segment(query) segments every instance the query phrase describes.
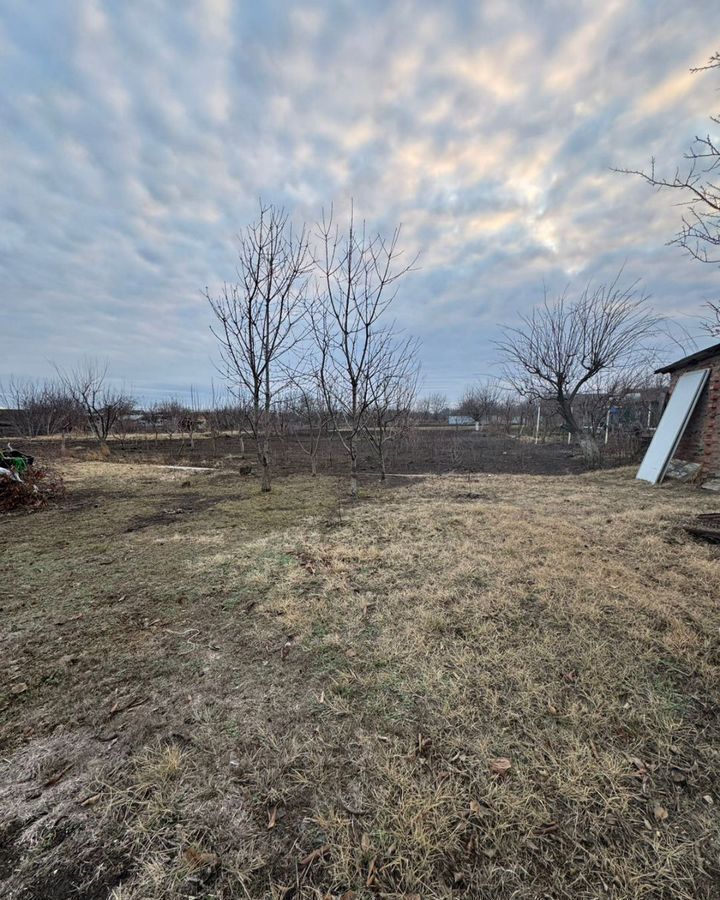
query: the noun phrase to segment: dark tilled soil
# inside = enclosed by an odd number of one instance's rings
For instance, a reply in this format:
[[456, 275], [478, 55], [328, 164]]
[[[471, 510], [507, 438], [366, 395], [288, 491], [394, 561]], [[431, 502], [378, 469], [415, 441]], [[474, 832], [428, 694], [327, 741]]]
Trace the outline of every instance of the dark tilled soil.
[[[411, 474], [455, 472], [552, 475], [575, 474], [586, 470], [586, 465], [578, 450], [564, 442], [535, 443], [503, 435], [488, 435], [468, 429], [438, 428], [417, 429], [388, 448], [386, 469], [391, 474]], [[221, 435], [216, 437], [196, 436], [193, 442], [180, 437], [155, 439], [147, 436], [113, 441], [111, 459], [122, 462], [143, 462], [174, 465], [225, 466], [234, 468], [255, 462], [254, 442], [246, 438], [243, 447], [237, 435]], [[275, 437], [271, 451], [272, 464], [277, 474], [285, 475], [309, 472], [309, 459], [301, 446], [301, 440], [294, 437], [283, 439]], [[328, 437], [321, 445], [318, 460], [318, 471], [323, 474], [344, 474], [347, 470], [347, 459], [339, 441]], [[378, 465], [372, 446], [361, 442], [359, 457], [360, 473], [376, 473]], [[97, 453], [97, 446], [89, 438], [67, 443], [67, 451], [70, 456], [82, 458]], [[42, 457], [51, 459], [60, 456], [59, 440], [23, 441], [23, 446], [34, 445]], [[610, 467], [634, 462], [626, 454], [611, 451], [605, 454], [603, 465]]]

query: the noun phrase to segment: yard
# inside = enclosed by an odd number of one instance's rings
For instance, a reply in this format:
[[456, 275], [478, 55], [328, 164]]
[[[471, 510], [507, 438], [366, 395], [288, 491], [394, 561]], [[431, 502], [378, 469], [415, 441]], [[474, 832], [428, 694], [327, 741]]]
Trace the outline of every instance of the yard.
[[54, 509], [0, 518], [3, 689], [0, 701], [0, 894], [9, 900], [212, 898], [554, 898], [717, 898], [720, 875], [720, 555], [716, 547], [692, 540], [679, 526], [689, 515], [717, 508], [717, 497], [678, 485], [655, 488], [636, 482], [630, 469], [566, 476], [483, 474], [404, 479], [387, 488], [368, 482], [355, 506], [344, 500], [344, 481], [333, 476], [277, 478], [272, 495], [261, 495], [256, 481], [224, 469], [204, 474], [120, 463], [66, 462], [67, 499]]

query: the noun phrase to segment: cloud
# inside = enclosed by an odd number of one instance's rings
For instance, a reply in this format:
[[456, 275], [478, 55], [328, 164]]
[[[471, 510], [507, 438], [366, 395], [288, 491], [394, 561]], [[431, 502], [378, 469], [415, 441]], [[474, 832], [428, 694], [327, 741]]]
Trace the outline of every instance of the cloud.
[[613, 275], [623, 263], [630, 277], [641, 277], [660, 311], [691, 317], [716, 290], [717, 272], [664, 245], [678, 225], [678, 211], [667, 198], [610, 171], [612, 166], [642, 166], [652, 154], [673, 166], [696, 132], [705, 130], [716, 99], [717, 75], [688, 73], [717, 49], [707, 41], [720, 15], [710, 0], [699, 0], [692, 18], [670, 0], [596, 3], [565, 0], [436, 4], [431, 2], [250, 4], [205, 0], [180, 5], [159, 1], [117, 4], [72, 0], [27, 4], [11, 0], [0, 12], [0, 77], [6, 89], [0, 107], [0, 219], [0, 274], [7, 313], [0, 346], [0, 374], [45, 375], [52, 360], [67, 365], [84, 352], [109, 357], [112, 373], [149, 391], [208, 385], [213, 373], [208, 312], [199, 291], [234, 275], [233, 237], [253, 213], [259, 196], [287, 204], [297, 218], [313, 221], [329, 202], [346, 211], [351, 197], [371, 224], [386, 229], [401, 221], [407, 253], [420, 253], [420, 269], [408, 277], [396, 303], [399, 323], [423, 338], [427, 388], [451, 391], [494, 363], [496, 327], [540, 300], [543, 281], [552, 288]]

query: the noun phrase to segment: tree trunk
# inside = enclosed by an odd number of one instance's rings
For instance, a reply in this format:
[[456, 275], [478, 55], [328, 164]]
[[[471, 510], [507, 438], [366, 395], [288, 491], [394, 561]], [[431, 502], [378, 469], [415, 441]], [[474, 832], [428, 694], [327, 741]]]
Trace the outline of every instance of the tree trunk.
[[262, 492], [271, 492], [270, 464], [269, 455], [269, 442], [267, 433], [266, 432], [263, 438], [261, 450], [259, 454], [262, 473], [262, 481], [261, 488]]
[[311, 457], [311, 474], [314, 478], [317, 474], [317, 454], [312, 452]]
[[385, 454], [384, 449], [381, 444], [379, 451], [379, 458], [381, 474], [380, 477], [381, 482], [384, 482], [386, 479], [386, 469]]
[[559, 405], [561, 414], [572, 436], [578, 442], [586, 464], [589, 468], [597, 468], [600, 464], [600, 448], [594, 436], [590, 433], [584, 432], [575, 418], [572, 409], [567, 402], [565, 403], [560, 402]]
[[353, 499], [357, 499], [358, 489], [357, 464], [357, 452], [355, 444], [353, 439], [350, 446], [350, 457], [351, 461], [350, 476], [350, 495]]
[[591, 468], [595, 468], [599, 467], [601, 458], [600, 448], [594, 436], [582, 434], [577, 436], [586, 464]]
[[[261, 488], [262, 492], [271, 492], [270, 460], [270, 450], [269, 446], [270, 430], [270, 415], [271, 401], [270, 378], [270, 368], [268, 363], [265, 370], [265, 384], [264, 405], [263, 428], [262, 471], [262, 484]], [[269, 335], [266, 335], [266, 346], [269, 346]], [[269, 323], [269, 317], [266, 317], [266, 323]]]

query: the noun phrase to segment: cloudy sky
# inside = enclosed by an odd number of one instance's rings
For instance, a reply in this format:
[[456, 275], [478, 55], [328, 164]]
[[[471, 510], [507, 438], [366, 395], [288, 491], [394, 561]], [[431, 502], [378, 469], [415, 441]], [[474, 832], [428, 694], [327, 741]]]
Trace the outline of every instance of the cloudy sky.
[[420, 254], [419, 270], [407, 277], [397, 301], [396, 316], [403, 328], [421, 338], [425, 388], [455, 395], [473, 378], [495, 370], [498, 327], [541, 300], [543, 281], [553, 290], [611, 276], [625, 262], [628, 278], [640, 278], [658, 308], [696, 333], [703, 300], [720, 295], [720, 273], [664, 245], [677, 228], [680, 213], [671, 198], [610, 171], [611, 166], [643, 166], [652, 154], [672, 168], [696, 133], [707, 134], [710, 113], [720, 111], [719, 73], [689, 74], [720, 47], [720, 8], [716, 0], [466, 0], [462, 2], [280, 2], [248, 0], [35, 0], [3, 0], [0, 9], [0, 282], [1, 288], [0, 377], [44, 375], [87, 354], [108, 359], [111, 373], [145, 397], [210, 385], [214, 350], [207, 306], [199, 291], [234, 276], [234, 234], [252, 217], [259, 197], [285, 204], [298, 221], [313, 221], [330, 201], [341, 211], [353, 197], [357, 211], [380, 230], [402, 222], [404, 247]]

